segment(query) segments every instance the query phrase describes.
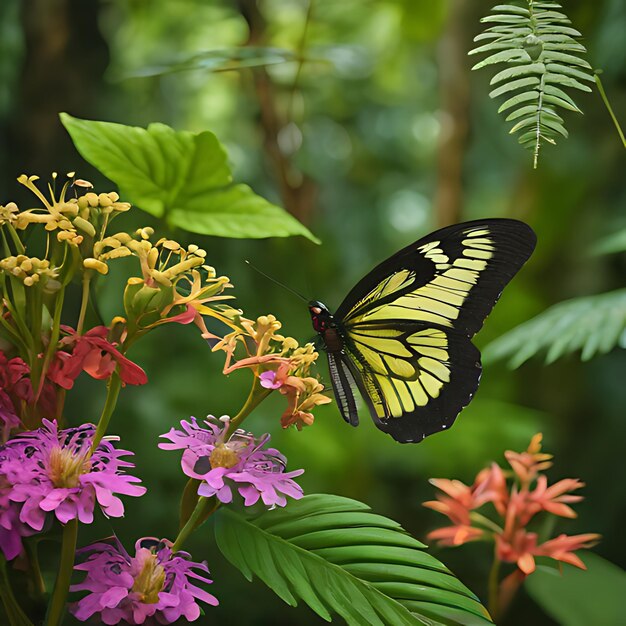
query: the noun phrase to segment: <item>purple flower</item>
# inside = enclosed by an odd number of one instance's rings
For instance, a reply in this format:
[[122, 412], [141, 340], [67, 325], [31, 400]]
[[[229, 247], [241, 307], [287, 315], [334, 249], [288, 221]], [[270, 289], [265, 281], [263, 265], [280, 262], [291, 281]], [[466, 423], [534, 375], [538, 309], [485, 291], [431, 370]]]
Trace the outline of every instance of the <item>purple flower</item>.
[[[36, 532], [19, 520], [19, 516], [20, 506], [10, 500], [12, 485], [4, 474], [0, 474], [0, 548], [4, 554], [5, 558], [9, 561], [17, 557], [22, 551], [22, 537], [34, 534]], [[6, 463], [6, 458], [11, 455], [12, 451], [5, 448], [0, 450], [0, 467]]]
[[87, 572], [84, 581], [71, 587], [71, 591], [89, 591], [87, 595], [69, 608], [78, 620], [85, 621], [97, 613], [102, 623], [109, 625], [116, 624], [123, 620], [129, 624], [142, 624], [152, 616], [159, 624], [170, 624], [183, 617], [188, 621], [195, 621], [200, 614], [199, 600], [214, 606], [218, 604], [218, 599], [192, 583], [193, 579], [206, 583], [213, 582], [198, 572], [209, 573], [206, 563], [191, 562], [189, 553], [181, 552], [172, 553], [170, 541], [144, 537], [135, 543], [135, 556], [131, 557], [120, 544], [97, 543], [80, 550], [76, 554], [89, 554], [85, 562], [76, 565], [74, 569]]
[[226, 440], [229, 424], [228, 418], [222, 418], [221, 422], [204, 421], [208, 429], [198, 425], [196, 419], [192, 417], [190, 422], [185, 420], [181, 421], [182, 431], [173, 428], [161, 437], [169, 439], [172, 443], [160, 443], [159, 447], [166, 450], [184, 449], [180, 465], [187, 476], [202, 480], [197, 494], [207, 497], [215, 496], [223, 503], [231, 503], [234, 489], [243, 497], [245, 506], [251, 506], [261, 498], [264, 504], [270, 507], [287, 505], [285, 495], [298, 499], [302, 497], [302, 489], [292, 478], [301, 475], [304, 469], [286, 473], [286, 458], [275, 449], [262, 447], [271, 439], [267, 434], [258, 439], [242, 430], [238, 430]]
[[269, 370], [262, 373], [259, 377], [261, 386], [265, 388], [272, 389], [277, 389], [281, 387], [283, 383], [279, 380], [277, 380], [277, 371]]
[[[58, 431], [56, 423], [44, 419], [42, 428], [22, 433], [7, 442], [0, 455], [0, 480], [4, 486], [0, 491], [11, 504], [19, 509], [18, 521], [31, 532], [41, 532], [49, 514], [53, 512], [57, 519], [63, 524], [72, 519], [77, 519], [83, 523], [91, 523], [96, 502], [101, 506], [106, 516], [121, 517], [124, 511], [123, 503], [115, 494], [142, 496], [146, 489], [133, 483], [141, 482], [138, 478], [123, 474], [123, 468], [133, 467], [132, 463], [124, 461], [119, 458], [132, 453], [124, 450], [116, 450], [109, 439], [103, 439], [91, 456], [90, 451], [96, 426], [90, 424]], [[16, 530], [11, 511], [4, 511], [3, 506], [0, 524], [5, 530]]]

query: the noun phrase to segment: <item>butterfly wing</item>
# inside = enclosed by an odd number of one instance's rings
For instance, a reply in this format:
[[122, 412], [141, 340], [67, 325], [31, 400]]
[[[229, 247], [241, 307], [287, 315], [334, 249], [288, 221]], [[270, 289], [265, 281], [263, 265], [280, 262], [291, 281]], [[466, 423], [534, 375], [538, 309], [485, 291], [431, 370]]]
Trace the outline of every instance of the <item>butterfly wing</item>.
[[537, 238], [527, 225], [514, 220], [491, 219], [463, 223], [437, 231], [403, 249], [379, 265], [354, 287], [337, 311], [335, 318], [343, 330], [345, 359], [378, 427], [402, 442], [416, 441], [450, 426], [462, 408], [468, 404], [477, 388], [481, 373], [480, 354], [469, 340], [480, 328], [506, 285], [532, 253]]

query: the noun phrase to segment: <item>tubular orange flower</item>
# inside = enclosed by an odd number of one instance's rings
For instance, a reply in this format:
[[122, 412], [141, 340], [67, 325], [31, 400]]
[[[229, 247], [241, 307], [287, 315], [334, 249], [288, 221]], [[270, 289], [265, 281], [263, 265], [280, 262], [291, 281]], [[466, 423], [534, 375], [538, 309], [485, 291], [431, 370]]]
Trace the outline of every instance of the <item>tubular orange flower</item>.
[[577, 517], [576, 512], [565, 503], [575, 503], [580, 501], [584, 498], [579, 495], [575, 495], [567, 493], [584, 487], [584, 483], [577, 479], [563, 479], [552, 485], [548, 486], [546, 475], [540, 475], [537, 480], [537, 485], [535, 489], [528, 494], [529, 506], [536, 506], [537, 512], [543, 510], [556, 515], [569, 518], [573, 518]]
[[504, 453], [505, 457], [518, 477], [522, 485], [529, 485], [536, 477], [538, 473], [552, 466], [552, 455], [541, 452], [542, 433], [538, 433], [533, 436], [529, 445], [525, 452], [519, 453], [509, 450]]
[[601, 536], [595, 533], [587, 533], [578, 535], [570, 536], [562, 534], [557, 537], [547, 541], [538, 546], [536, 554], [549, 557], [562, 562], [568, 563], [581, 569], [586, 569], [585, 565], [577, 555], [573, 553], [576, 550], [593, 547], [599, 540]]

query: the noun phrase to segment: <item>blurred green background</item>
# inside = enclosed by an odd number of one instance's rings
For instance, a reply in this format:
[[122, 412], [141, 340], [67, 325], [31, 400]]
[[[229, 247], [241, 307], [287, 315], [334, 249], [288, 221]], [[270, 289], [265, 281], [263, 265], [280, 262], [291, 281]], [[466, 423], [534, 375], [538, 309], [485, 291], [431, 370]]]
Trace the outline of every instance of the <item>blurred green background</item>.
[[[285, 333], [305, 342], [313, 335], [306, 306], [244, 265], [244, 258], [296, 289], [335, 308], [352, 285], [376, 263], [438, 226], [466, 219], [505, 216], [526, 220], [540, 238], [535, 255], [506, 291], [475, 342], [480, 347], [551, 305], [568, 298], [624, 287], [625, 255], [593, 256], [589, 251], [597, 240], [626, 225], [625, 154], [602, 101], [596, 92], [576, 97], [585, 115], [567, 115], [571, 138], [545, 150], [535, 172], [530, 154], [518, 146], [488, 95], [490, 72], [469, 72], [473, 61], [466, 55], [492, 3], [481, 0], [316, 0], [309, 11], [309, 0], [127, 0], [1, 0], [0, 11], [0, 202], [28, 202], [14, 178], [24, 172], [46, 178], [51, 171], [76, 171], [103, 192], [113, 188], [79, 157], [57, 118], [61, 110], [80, 117], [140, 125], [159, 120], [177, 129], [214, 131], [228, 149], [236, 177], [298, 217], [324, 242], [320, 247], [302, 238], [246, 241], [196, 237], [179, 231], [169, 236], [206, 247], [209, 262], [233, 281], [238, 304], [249, 318], [272, 312], [283, 322]], [[271, 398], [246, 422], [251, 431], [272, 433], [274, 444], [288, 456], [290, 469], [305, 468], [302, 484], [306, 492], [328, 492], [361, 499], [421, 539], [444, 519], [420, 504], [434, 496], [429, 477], [472, 479], [479, 469], [508, 449], [523, 450], [534, 432], [544, 432], [545, 449], [556, 456], [550, 478], [578, 477], [587, 483], [577, 519], [558, 526], [563, 533], [600, 532], [604, 538], [595, 551], [622, 567], [626, 565], [625, 514], [626, 352], [618, 349], [583, 364], [575, 354], [546, 367], [536, 358], [513, 372], [500, 364], [486, 366], [479, 392], [451, 431], [403, 447], [375, 429], [365, 415], [358, 430], [345, 425], [333, 404], [319, 408], [313, 428], [281, 431], [282, 397]], [[184, 417], [235, 413], [244, 401], [250, 381], [247, 371], [222, 377], [223, 354], [212, 354], [193, 328], [166, 326], [152, 333], [129, 354], [149, 373], [149, 386], [124, 390], [112, 428], [136, 454], [137, 471], [150, 491], [145, 498], [127, 500], [124, 520], [100, 521], [81, 535], [81, 544], [115, 531], [129, 547], [139, 536], [175, 536], [179, 495], [184, 483], [177, 455], [157, 450], [158, 436]], [[322, 621], [305, 606], [289, 608], [261, 583], [250, 584], [217, 553], [209, 529], [196, 534], [188, 547], [197, 559], [208, 558], [220, 603], [199, 623], [240, 624], [315, 624]], [[618, 117], [626, 122], [626, 7], [622, 0], [567, 1], [566, 12], [582, 33], [593, 68], [603, 68], [603, 81]], [[484, 599], [490, 551], [482, 544], [434, 553]], [[84, 377], [69, 398], [68, 413], [74, 422], [97, 420], [104, 393], [103, 385]], [[126, 267], [122, 264], [100, 292], [99, 308], [106, 322], [120, 311]], [[503, 624], [554, 624], [522, 591]], [[244, 46], [275, 46], [259, 68], [234, 52]], [[118, 220], [121, 228], [155, 223], [138, 209]], [[280, 50], [308, 59], [300, 65]], [[324, 363], [317, 371], [328, 381]]]

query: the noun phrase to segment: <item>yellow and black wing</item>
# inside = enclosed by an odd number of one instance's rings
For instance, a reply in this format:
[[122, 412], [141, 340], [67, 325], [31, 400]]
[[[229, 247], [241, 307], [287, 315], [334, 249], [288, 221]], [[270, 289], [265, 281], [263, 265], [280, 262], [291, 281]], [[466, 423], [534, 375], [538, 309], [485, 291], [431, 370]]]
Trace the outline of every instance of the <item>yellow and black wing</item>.
[[[519, 221], [504, 219], [488, 219], [463, 223], [439, 230], [405, 248], [375, 268], [352, 289], [334, 316], [344, 341], [343, 353], [334, 355], [334, 364], [345, 380], [356, 383], [367, 404], [377, 426], [400, 442], [418, 442], [428, 435], [451, 426], [461, 409], [468, 404], [477, 388], [481, 373], [480, 354], [471, 341], [500, 296], [503, 289], [532, 253], [537, 239], [531, 228]], [[345, 399], [342, 408], [343, 417], [352, 423], [357, 422], [355, 409]], [[334, 376], [336, 394], [343, 381]], [[350, 399], [349, 389], [339, 389]]]

